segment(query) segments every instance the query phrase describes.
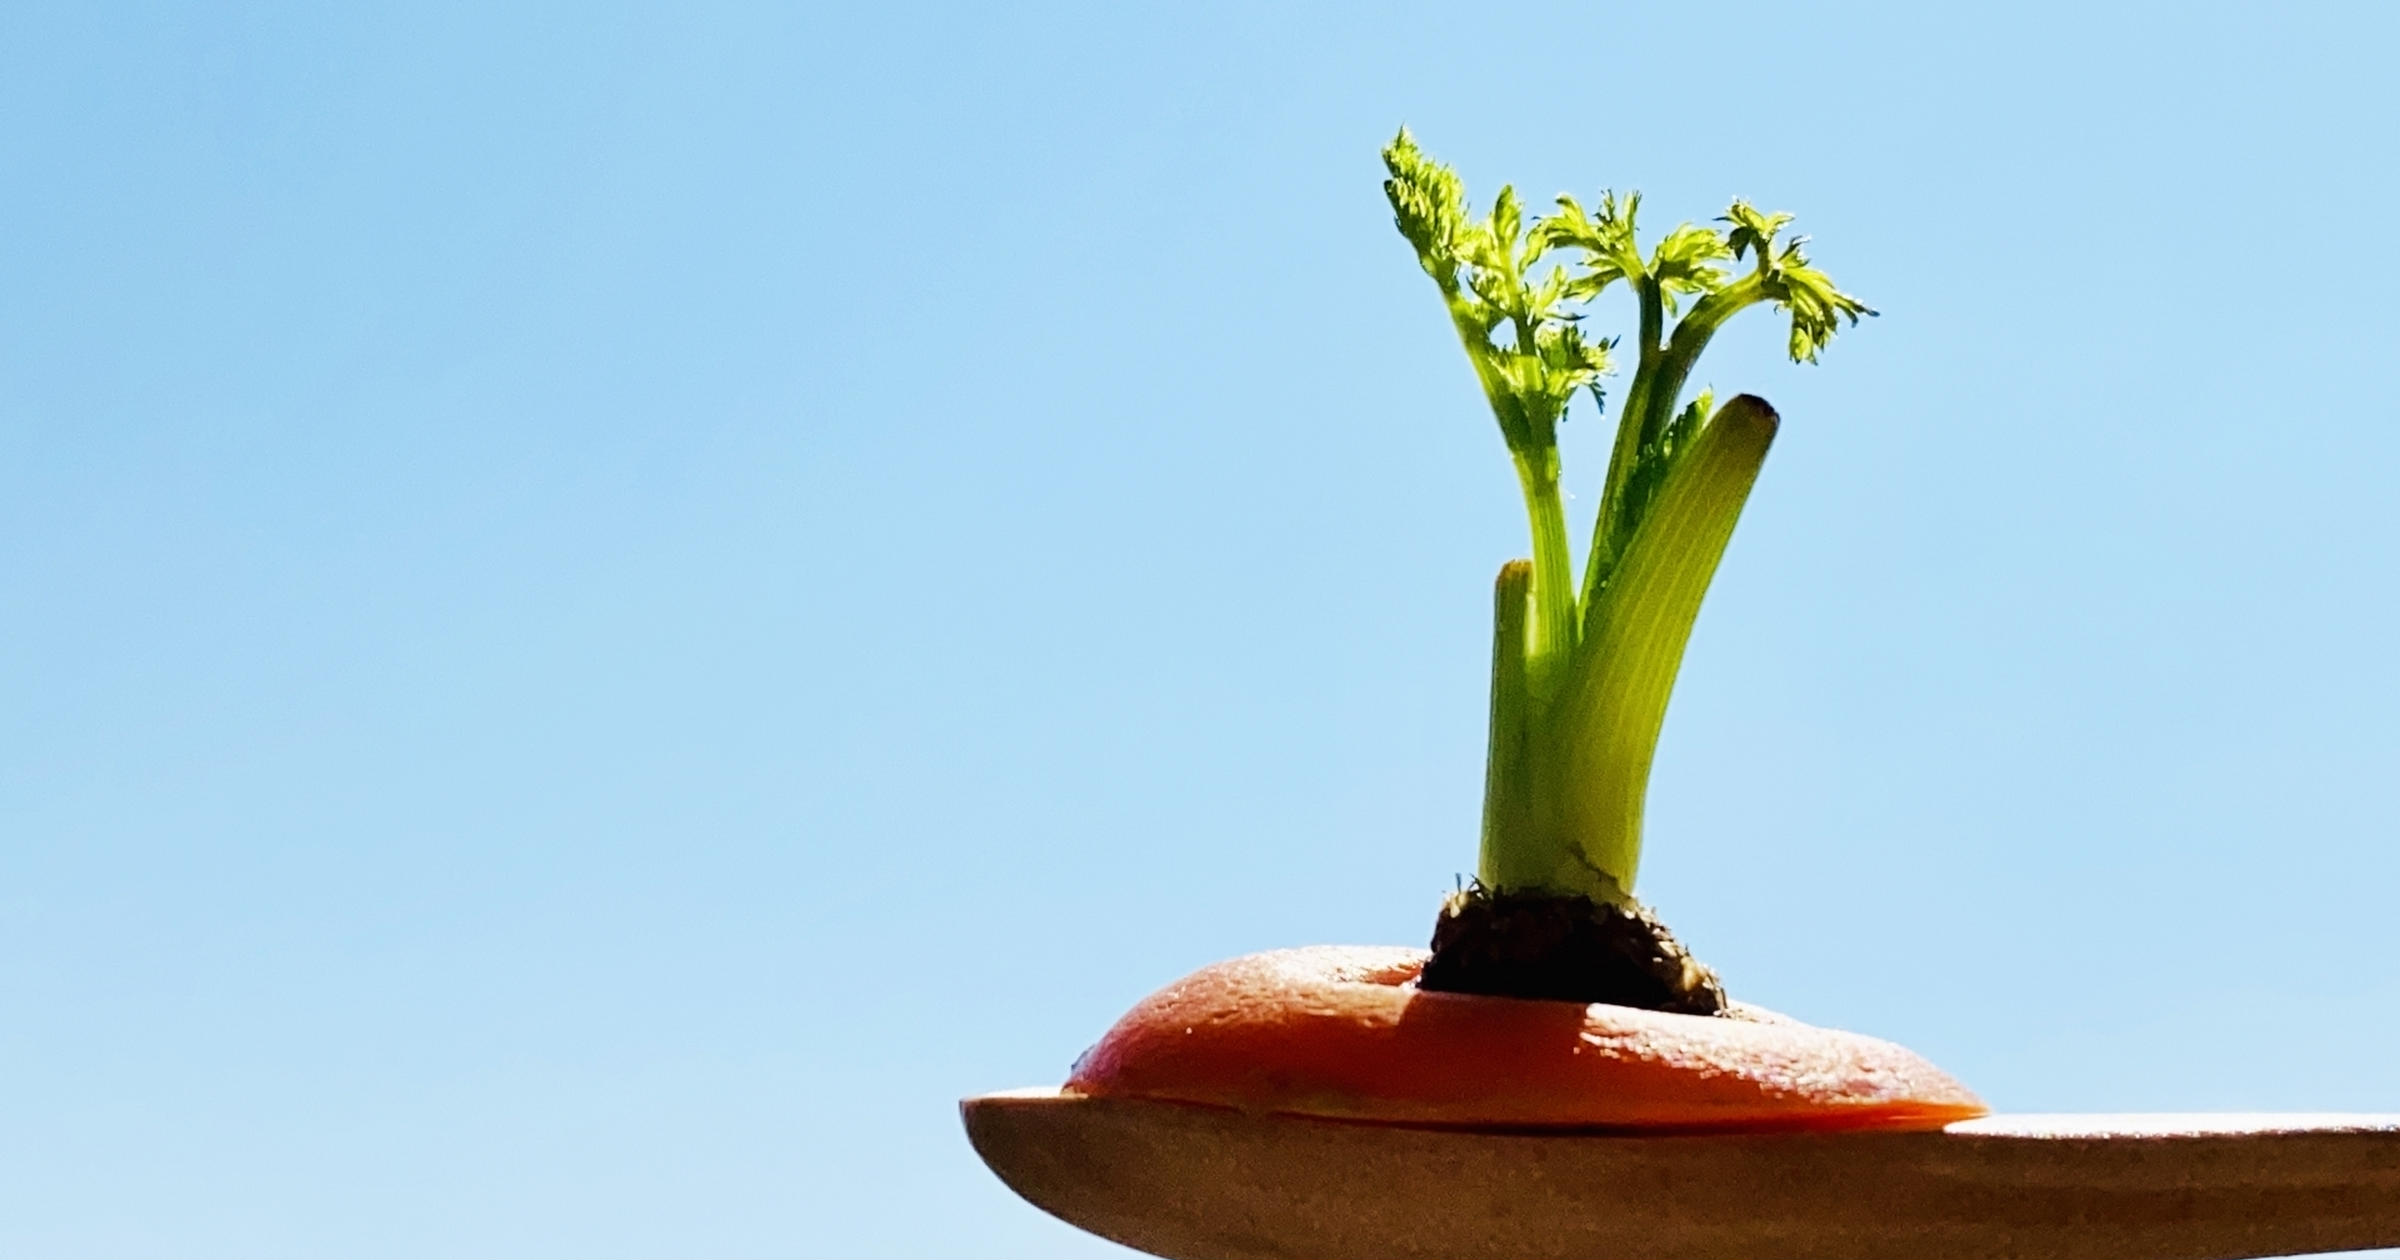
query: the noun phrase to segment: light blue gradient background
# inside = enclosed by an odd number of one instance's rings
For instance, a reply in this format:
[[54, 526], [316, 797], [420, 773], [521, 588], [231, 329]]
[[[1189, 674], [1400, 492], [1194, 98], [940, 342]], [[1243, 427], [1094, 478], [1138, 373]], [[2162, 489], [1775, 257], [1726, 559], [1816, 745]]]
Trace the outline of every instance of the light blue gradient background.
[[[1772, 319], [1743, 320], [1700, 376], [1773, 398], [1787, 423], [1695, 637], [1658, 761], [1643, 889], [1746, 999], [1910, 1043], [2012, 1110], [2400, 1109], [2400, 803], [2400, 456], [2391, 265], [2400, 20], [2390, 6], [1724, 6], [454, 7], [10, 5], [0, 41], [0, 1255], [1086, 1257], [1123, 1254], [1020, 1205], [976, 1164], [955, 1121], [959, 1095], [1049, 1080], [1132, 999], [1199, 963], [1280, 944], [1417, 941], [1475, 844], [1490, 573], [1525, 544], [1512, 478], [1432, 293], [1388, 225], [1375, 149], [1404, 120], [1478, 192], [1640, 187], [1654, 231], [1743, 195], [1797, 213], [1831, 273], [1885, 312], [1806, 370], [1781, 363]], [[1569, 472], [1589, 511], [1603, 426], [1573, 420]]]

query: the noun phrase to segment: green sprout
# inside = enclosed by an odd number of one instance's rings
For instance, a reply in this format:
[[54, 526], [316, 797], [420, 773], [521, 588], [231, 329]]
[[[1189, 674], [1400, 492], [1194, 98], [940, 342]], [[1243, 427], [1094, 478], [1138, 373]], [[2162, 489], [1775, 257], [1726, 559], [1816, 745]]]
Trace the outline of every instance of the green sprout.
[[[1533, 556], [1505, 564], [1497, 578], [1490, 739], [1478, 880], [1489, 889], [1573, 894], [1608, 903], [1629, 900], [1638, 863], [1647, 780], [1672, 685], [1702, 600], [1779, 423], [1774, 409], [1750, 394], [1717, 405], [1708, 390], [1682, 401], [1693, 366], [1715, 332], [1738, 311], [1767, 302], [1790, 316], [1789, 356], [1813, 363], [1841, 323], [1874, 314], [1808, 262], [1804, 236], [1777, 241], [1792, 219], [1735, 200], [1718, 227], [1677, 226], [1644, 255], [1635, 238], [1640, 196], [1604, 193], [1592, 209], [1561, 195], [1554, 213], [1526, 222], [1514, 189], [1503, 186], [1487, 216], [1473, 215], [1456, 172], [1424, 155], [1404, 128], [1383, 153], [1396, 224], [1437, 286], [1506, 442], [1530, 513]], [[1601, 407], [1619, 340], [1590, 338], [1580, 328], [1585, 305], [1622, 281], [1640, 310], [1632, 381], [1620, 403], [1615, 438], [1581, 582], [1574, 581], [1556, 431], [1578, 391]]]

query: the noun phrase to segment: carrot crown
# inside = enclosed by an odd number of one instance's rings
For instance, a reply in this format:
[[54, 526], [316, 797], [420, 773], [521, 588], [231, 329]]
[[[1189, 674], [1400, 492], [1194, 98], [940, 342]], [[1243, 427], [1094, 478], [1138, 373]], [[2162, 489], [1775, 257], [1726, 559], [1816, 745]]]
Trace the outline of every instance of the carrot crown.
[[[1789, 356], [1812, 363], [1842, 322], [1874, 314], [1809, 263], [1801, 236], [1778, 241], [1791, 216], [1763, 213], [1737, 199], [1715, 227], [1678, 225], [1644, 255], [1635, 241], [1640, 196], [1604, 192], [1592, 208], [1562, 194], [1554, 212], [1527, 223], [1514, 188], [1502, 187], [1488, 215], [1473, 215], [1456, 172], [1424, 155], [1404, 128], [1383, 152], [1395, 223], [1436, 285], [1511, 454], [1531, 520], [1532, 558], [1504, 564], [1497, 580], [1489, 752], [1479, 878], [1492, 889], [1557, 891], [1616, 901], [1629, 896], [1638, 864], [1646, 783], [1671, 688], [1701, 602], [1779, 423], [1774, 409], [1751, 394], [1717, 405], [1708, 389], [1682, 400], [1694, 363], [1720, 326], [1745, 307], [1768, 303], [1789, 315]], [[1617, 431], [1580, 584], [1575, 581], [1560, 484], [1556, 430], [1579, 391], [1601, 409], [1620, 339], [1592, 339], [1581, 330], [1586, 304], [1622, 281], [1639, 305], [1634, 375], [1618, 408]]]

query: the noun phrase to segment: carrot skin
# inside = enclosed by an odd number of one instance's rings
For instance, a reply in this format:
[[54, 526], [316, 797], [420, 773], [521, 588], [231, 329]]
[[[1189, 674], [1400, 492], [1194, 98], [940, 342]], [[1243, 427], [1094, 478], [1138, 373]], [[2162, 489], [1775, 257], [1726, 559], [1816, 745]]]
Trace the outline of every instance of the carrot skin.
[[1907, 1130], [1936, 1128], [1989, 1110], [1970, 1091], [1917, 1055], [1890, 1042], [1752, 1012], [1746, 1017], [1689, 1016], [1619, 1007], [1420, 991], [1412, 983], [1426, 956], [1409, 948], [1324, 946], [1261, 953], [1206, 967], [1139, 1003], [1077, 1063], [1066, 1088], [1085, 1095], [1153, 1098], [1276, 1113], [1416, 1125], [1674, 1132]]

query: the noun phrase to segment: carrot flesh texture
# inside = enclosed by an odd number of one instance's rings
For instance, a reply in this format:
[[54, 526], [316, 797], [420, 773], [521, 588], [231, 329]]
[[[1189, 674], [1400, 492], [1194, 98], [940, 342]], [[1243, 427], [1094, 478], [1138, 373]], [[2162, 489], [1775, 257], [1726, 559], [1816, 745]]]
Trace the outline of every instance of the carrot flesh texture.
[[1618, 1007], [1418, 991], [1412, 983], [1426, 956], [1419, 950], [1367, 947], [1313, 947], [1252, 955], [1205, 968], [1136, 1005], [1076, 1066], [1067, 1089], [1091, 1096], [1139, 1097], [1308, 1116], [1427, 1125], [1613, 1129], [1668, 1132], [1933, 1129], [1989, 1110], [1969, 1091], [1910, 1050], [1873, 1038], [1791, 1022], [1677, 1015]]

